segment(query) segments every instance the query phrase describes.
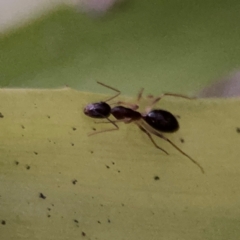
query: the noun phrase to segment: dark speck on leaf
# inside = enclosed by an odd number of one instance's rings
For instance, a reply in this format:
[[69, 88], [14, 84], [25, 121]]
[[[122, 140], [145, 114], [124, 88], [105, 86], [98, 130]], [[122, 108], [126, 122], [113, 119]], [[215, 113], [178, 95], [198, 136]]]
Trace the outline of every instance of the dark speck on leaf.
[[109, 218], [108, 221], [109, 224], [111, 222]]
[[50, 118], [49, 114], [47, 117], [50, 119]]
[[161, 179], [158, 177], [160, 176], [154, 176], [154, 180], [156, 180], [156, 181]]
[[22, 129], [25, 129], [24, 125], [21, 125]]
[[3, 114], [1, 112], [0, 114], [0, 118], [4, 118]]
[[47, 217], [50, 218], [51, 216], [52, 215], [48, 214]]
[[71, 146], [74, 146], [74, 143], [71, 143]]
[[184, 143], [186, 141], [182, 138], [180, 138], [181, 143]]
[[17, 161], [14, 162], [16, 163], [14, 164], [19, 165], [19, 162]]
[[2, 220], [1, 223], [2, 225], [6, 225], [6, 221], [4, 220]]
[[240, 127], [237, 127], [236, 129], [237, 133], [240, 133]]
[[112, 162], [112, 165], [115, 165], [115, 162]]
[[77, 182], [77, 180], [75, 178], [73, 181], [72, 179], [72, 184], [74, 184], [74, 186]]
[[30, 166], [28, 165], [26, 165], [26, 169], [29, 170], [30, 168]]
[[106, 167], [108, 170], [110, 168], [107, 164]]
[[72, 127], [72, 130], [74, 131], [78, 130], [74, 127]]
[[96, 221], [100, 224], [102, 223], [100, 221]]
[[96, 131], [96, 128], [92, 128], [93, 131]]
[[118, 173], [120, 173], [120, 170], [118, 170]]
[[38, 152], [34, 152], [35, 155], [38, 155]]
[[39, 196], [40, 198], [45, 199], [46, 199], [46, 196], [42, 193], [40, 193]]
[[86, 233], [82, 231], [82, 236], [86, 236]]
[[90, 151], [91, 154], [93, 154], [93, 151]]

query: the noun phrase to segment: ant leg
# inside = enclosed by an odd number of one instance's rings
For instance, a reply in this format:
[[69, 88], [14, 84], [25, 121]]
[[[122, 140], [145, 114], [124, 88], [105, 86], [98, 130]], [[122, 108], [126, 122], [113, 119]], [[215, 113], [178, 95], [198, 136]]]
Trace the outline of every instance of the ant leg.
[[137, 96], [137, 103], [139, 103], [142, 97], [142, 96], [144, 89], [145, 88], [141, 88]]
[[142, 131], [146, 134], [154, 145], [154, 146], [168, 155], [169, 155], [169, 153], [157, 145], [156, 143], [152, 137], [149, 132], [148, 133], [146, 129], [145, 129], [140, 125], [136, 123], [140, 129]]
[[149, 105], [146, 109], [146, 113], [150, 112], [154, 105], [162, 99], [163, 97], [168, 96], [177, 97], [186, 99], [190, 100], [197, 99], [194, 97], [189, 97], [185, 95], [178, 94], [172, 93], [164, 93], [160, 96], [155, 98], [150, 105], [150, 107]]
[[124, 122], [124, 120], [116, 120], [112, 121], [111, 119], [111, 122], [107, 121], [97, 121], [99, 122], [94, 121], [95, 124], [104, 123], [113, 123]]
[[200, 168], [201, 172], [204, 173], [204, 169], [203, 168], [197, 161], [192, 158], [187, 154], [184, 152], [171, 141], [167, 138], [163, 137], [163, 139], [170, 143], [172, 146], [184, 155], [189, 159], [196, 165]]
[[121, 92], [118, 90], [112, 87], [98, 81], [96, 82], [101, 85], [114, 91], [117, 92], [114, 96], [111, 97], [104, 101], [107, 102], [115, 98], [120, 95]]
[[172, 93], [163, 93], [161, 97], [168, 96], [176, 97], [192, 100], [197, 98], [195, 97], [190, 97], [185, 95]]
[[109, 122], [104, 121], [100, 122], [93, 122], [97, 124], [100, 123], [111, 123], [124, 122], [126, 124], [133, 122], [133, 121], [135, 121], [130, 118], [124, 118], [126, 119], [116, 120], [112, 121], [111, 119], [111, 122], [107, 121]]
[[119, 128], [114, 121], [113, 121], [108, 118], [106, 118], [109, 122], [110, 123], [114, 125], [115, 127], [116, 128], [102, 130], [102, 131], [93, 132], [87, 135], [90, 136], [101, 133], [110, 131], [119, 130]]
[[150, 94], [146, 96], [148, 99], [153, 99], [155, 97], [151, 94]]
[[132, 104], [127, 102], [119, 101], [115, 103], [113, 103], [111, 104], [124, 105], [130, 107], [131, 109], [136, 111], [139, 107], [138, 102], [139, 104], [139, 102], [142, 97], [142, 93], [143, 95], [144, 88], [142, 88], [139, 92], [137, 96], [137, 104]]
[[149, 129], [150, 132], [155, 135], [161, 138], [169, 143], [176, 149], [185, 156], [196, 165], [200, 168], [201, 172], [204, 173], [204, 169], [203, 168], [197, 161], [192, 158], [187, 154], [183, 151], [170, 140], [161, 134], [156, 131], [152, 131]]
[[144, 88], [141, 88], [137, 96], [136, 105], [135, 103], [135, 108], [131, 108], [134, 110], [137, 110], [139, 107], [139, 103], [141, 99], [143, 94]]

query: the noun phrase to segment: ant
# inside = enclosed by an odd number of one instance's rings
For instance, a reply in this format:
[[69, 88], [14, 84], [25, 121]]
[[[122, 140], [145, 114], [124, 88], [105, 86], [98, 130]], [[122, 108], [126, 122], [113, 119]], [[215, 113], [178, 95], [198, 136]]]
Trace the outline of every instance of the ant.
[[[158, 146], [150, 134], [156, 135], [169, 143], [176, 149], [184, 155], [195, 164], [199, 167], [203, 174], [204, 170], [200, 164], [183, 151], [170, 140], [159, 132], [167, 133], [171, 133], [176, 132], [179, 128], [179, 124], [175, 116], [171, 113], [165, 110], [160, 109], [156, 109], [152, 110], [153, 106], [158, 102], [165, 96], [169, 96], [178, 97], [189, 99], [195, 99], [183, 95], [170, 93], [165, 93], [158, 97], [154, 99], [150, 105], [146, 109], [145, 113], [141, 113], [135, 110], [139, 108], [138, 104], [133, 104], [120, 101], [115, 104], [128, 106], [129, 107], [120, 106], [116, 106], [112, 108], [106, 102], [111, 100], [119, 96], [121, 92], [118, 90], [102, 83], [96, 82], [99, 84], [113, 90], [117, 92], [114, 96], [108, 99], [104, 102], [99, 102], [87, 105], [84, 109], [84, 113], [88, 116], [94, 118], [105, 118], [109, 121], [103, 123], [112, 123], [116, 128], [108, 129], [92, 133], [90, 135], [108, 131], [116, 130], [120, 129], [115, 122], [120, 122], [129, 123], [134, 122], [149, 138], [156, 148], [160, 149], [162, 151], [166, 154], [169, 155], [167, 151]], [[138, 95], [137, 99], [137, 103], [139, 102], [142, 97], [143, 90], [142, 88]], [[108, 118], [112, 114], [117, 120], [113, 121]]]

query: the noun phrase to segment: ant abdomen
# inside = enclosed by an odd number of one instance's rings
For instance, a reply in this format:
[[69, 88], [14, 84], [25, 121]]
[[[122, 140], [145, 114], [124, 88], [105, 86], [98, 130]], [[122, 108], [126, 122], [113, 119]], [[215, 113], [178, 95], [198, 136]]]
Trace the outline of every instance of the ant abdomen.
[[86, 115], [93, 118], [108, 118], [110, 116], [111, 112], [111, 108], [107, 103], [103, 102], [96, 102], [98, 103], [94, 103], [87, 105], [84, 109], [84, 111], [85, 115]]
[[164, 110], [156, 109], [151, 111], [147, 114], [142, 116], [145, 121], [153, 128], [159, 131], [169, 133], [177, 131], [179, 128], [179, 124], [175, 116], [169, 112]]

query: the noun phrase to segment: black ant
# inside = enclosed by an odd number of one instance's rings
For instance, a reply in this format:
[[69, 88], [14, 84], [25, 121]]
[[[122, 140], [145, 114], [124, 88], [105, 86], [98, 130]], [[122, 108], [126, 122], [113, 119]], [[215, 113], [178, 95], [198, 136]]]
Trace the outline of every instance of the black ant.
[[[176, 132], [179, 128], [179, 124], [175, 116], [171, 113], [165, 110], [157, 109], [152, 110], [153, 106], [158, 102], [165, 96], [169, 96], [178, 97], [189, 99], [194, 99], [180, 94], [165, 93], [160, 96], [154, 99], [151, 104], [146, 110], [146, 112], [142, 114], [136, 110], [140, 107], [136, 104], [133, 104], [119, 101], [117, 104], [125, 105], [129, 107], [120, 106], [116, 106], [111, 108], [106, 102], [115, 98], [120, 95], [120, 91], [116, 89], [106, 85], [99, 82], [98, 83], [117, 92], [117, 94], [103, 102], [101, 102], [90, 104], [85, 107], [84, 112], [87, 116], [94, 118], [106, 118], [108, 121], [108, 123], [112, 123], [115, 127], [114, 129], [109, 129], [97, 132], [92, 133], [90, 135], [113, 130], [118, 130], [119, 128], [116, 124], [116, 122], [120, 122], [129, 123], [134, 122], [149, 138], [155, 147], [159, 149], [168, 155], [169, 154], [165, 150], [158, 146], [152, 137], [151, 134], [155, 135], [170, 143], [173, 147], [183, 154], [201, 169], [202, 173], [204, 173], [204, 170], [201, 165], [178, 147], [170, 140], [159, 132], [167, 133], [171, 133]], [[142, 88], [138, 95], [137, 102], [139, 102], [142, 96], [143, 90]], [[113, 121], [108, 118], [111, 114], [118, 120]]]

